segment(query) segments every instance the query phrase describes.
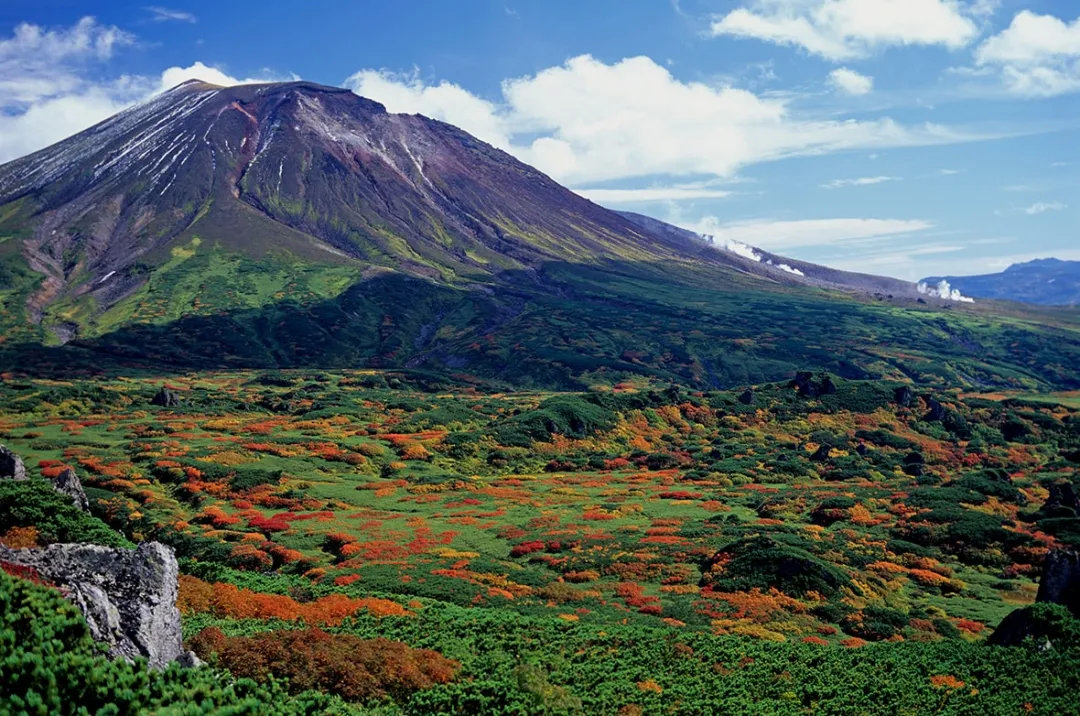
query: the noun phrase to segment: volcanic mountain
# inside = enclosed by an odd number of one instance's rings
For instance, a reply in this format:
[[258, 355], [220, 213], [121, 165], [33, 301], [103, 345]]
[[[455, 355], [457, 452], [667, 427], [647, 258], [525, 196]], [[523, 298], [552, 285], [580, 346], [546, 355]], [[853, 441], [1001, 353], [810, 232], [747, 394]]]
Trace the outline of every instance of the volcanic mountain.
[[[46, 149], [0, 167], [0, 362], [9, 367], [78, 360], [93, 365], [115, 360], [190, 366], [404, 365], [479, 374], [519, 382], [568, 385], [634, 373], [717, 385], [777, 377], [797, 367], [827, 367], [848, 376], [895, 371], [901, 345], [886, 347], [898, 332], [913, 337], [902, 348], [935, 355], [941, 350], [960, 351], [967, 375], [1002, 380], [1002, 369], [984, 363], [1008, 348], [987, 346], [964, 325], [922, 331], [928, 311], [962, 310], [950, 302], [920, 297], [913, 283], [825, 269], [740, 245], [720, 244], [645, 216], [615, 213], [585, 199], [510, 156], [447, 124], [417, 115], [389, 114], [383, 106], [346, 90], [299, 82], [222, 87], [192, 80]], [[842, 324], [854, 344], [846, 349], [824, 345]], [[1031, 380], [1057, 382], [1054, 361], [1034, 371]], [[1019, 330], [1033, 340], [1048, 331], [1041, 317]], [[42, 344], [58, 342], [73, 344], [43, 359]], [[1065, 320], [1063, 350], [1074, 348], [1071, 318]], [[851, 319], [867, 310], [877, 317]]]

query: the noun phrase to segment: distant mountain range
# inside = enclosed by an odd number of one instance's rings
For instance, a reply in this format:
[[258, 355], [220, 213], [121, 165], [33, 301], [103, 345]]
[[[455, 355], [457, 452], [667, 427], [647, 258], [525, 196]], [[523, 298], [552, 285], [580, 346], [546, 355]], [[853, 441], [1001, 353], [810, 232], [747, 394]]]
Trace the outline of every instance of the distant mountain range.
[[963, 276], [929, 277], [922, 281], [929, 285], [936, 285], [943, 279], [963, 294], [977, 298], [998, 299], [1045, 305], [1074, 306], [1080, 305], [1080, 261], [1067, 261], [1054, 258], [1045, 258], [1011, 265], [1002, 272], [992, 274]]
[[574, 193], [532, 167], [446, 123], [415, 115], [396, 114], [349, 91], [301, 81], [223, 87], [192, 80], [39, 152], [0, 166], [0, 371], [118, 365], [193, 367], [398, 367], [472, 375], [509, 384], [580, 388], [639, 376], [716, 387], [773, 381], [805, 369], [827, 370], [845, 377], [886, 375], [974, 384], [1080, 385], [1066, 366], [1080, 364], [1080, 329], [1067, 317], [1015, 309], [1007, 331], [996, 330], [995, 308], [965, 303], [958, 294], [889, 278], [839, 271], [776, 255], [742, 243], [700, 235], [642, 215], [613, 212]]

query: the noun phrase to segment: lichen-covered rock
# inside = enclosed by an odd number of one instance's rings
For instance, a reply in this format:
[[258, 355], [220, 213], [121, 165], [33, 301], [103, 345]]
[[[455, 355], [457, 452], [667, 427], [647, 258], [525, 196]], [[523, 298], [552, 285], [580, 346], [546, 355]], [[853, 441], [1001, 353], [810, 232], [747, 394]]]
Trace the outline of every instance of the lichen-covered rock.
[[59, 492], [69, 495], [76, 507], [84, 511], [89, 511], [89, 503], [81, 483], [74, 470], [69, 468], [65, 470], [52, 480], [53, 487]]
[[148, 542], [133, 550], [111, 548], [88, 544], [55, 544], [39, 549], [11, 549], [0, 546], [0, 561], [31, 568], [45, 579], [61, 589], [82, 611], [94, 639], [108, 645], [110, 657], [130, 660], [139, 657], [146, 658], [152, 668], [162, 668], [174, 660], [190, 666], [197, 663], [196, 657], [183, 649], [180, 616], [176, 603], [178, 587], [178, 564], [172, 549], [160, 543]]
[[6, 478], [18, 480], [23, 480], [27, 478], [24, 464], [19, 456], [4, 446], [0, 444], [0, 478]]

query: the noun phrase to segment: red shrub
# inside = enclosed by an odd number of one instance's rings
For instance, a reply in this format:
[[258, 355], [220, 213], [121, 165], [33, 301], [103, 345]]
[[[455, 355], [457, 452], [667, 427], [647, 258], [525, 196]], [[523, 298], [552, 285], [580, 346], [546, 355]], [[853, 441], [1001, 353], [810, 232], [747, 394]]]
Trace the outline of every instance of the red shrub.
[[545, 550], [546, 546], [543, 541], [533, 541], [517, 544], [511, 550], [510, 557], [520, 557], [531, 553]]

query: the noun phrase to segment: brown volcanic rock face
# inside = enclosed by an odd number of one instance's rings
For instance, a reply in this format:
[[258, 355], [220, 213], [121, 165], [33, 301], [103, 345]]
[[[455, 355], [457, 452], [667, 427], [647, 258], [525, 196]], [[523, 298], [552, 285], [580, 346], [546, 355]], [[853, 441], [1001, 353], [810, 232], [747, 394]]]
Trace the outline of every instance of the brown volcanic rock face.
[[32, 230], [23, 243], [30, 266], [47, 277], [28, 305], [32, 316], [39, 317], [44, 306], [66, 295], [92, 293], [101, 307], [111, 305], [135, 288], [142, 278], [131, 268], [138, 262], [153, 266], [167, 260], [169, 245], [192, 236], [257, 255], [275, 249], [302, 251], [330, 262], [352, 259], [447, 280], [460, 277], [483, 278], [507, 269], [533, 268], [545, 261], [657, 260], [676, 256], [677, 249], [629, 221], [570, 192], [539, 172], [451, 126], [416, 115], [389, 115], [381, 105], [347, 91], [301, 82], [222, 88], [193, 80], [53, 146], [0, 167], [0, 207], [6, 206], [7, 226]]

